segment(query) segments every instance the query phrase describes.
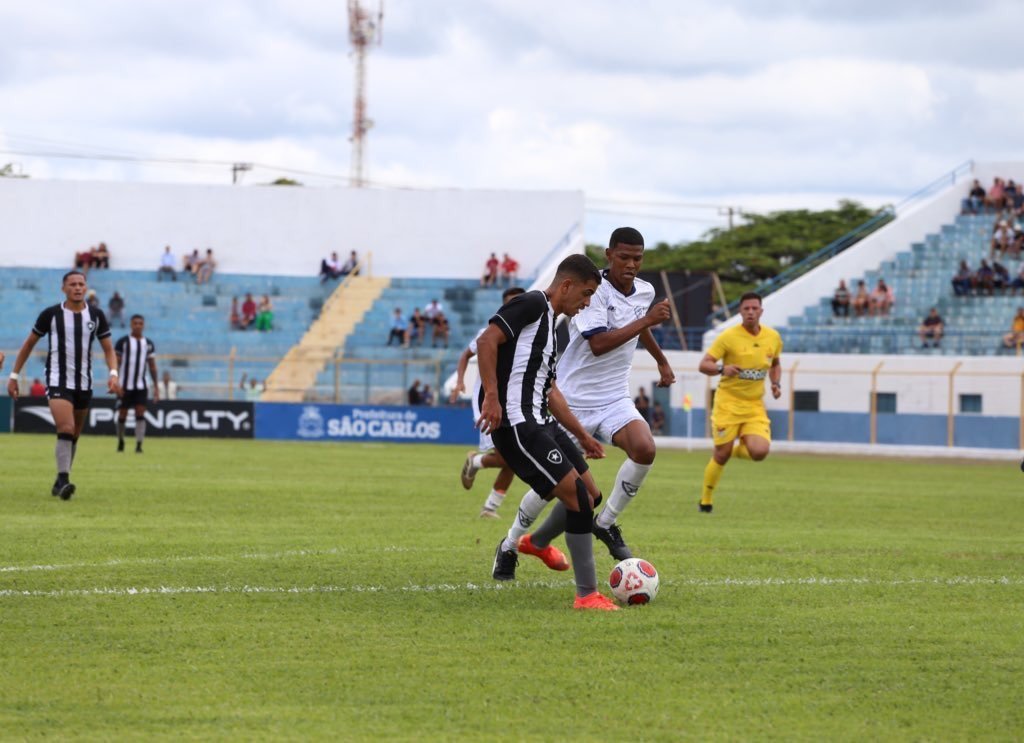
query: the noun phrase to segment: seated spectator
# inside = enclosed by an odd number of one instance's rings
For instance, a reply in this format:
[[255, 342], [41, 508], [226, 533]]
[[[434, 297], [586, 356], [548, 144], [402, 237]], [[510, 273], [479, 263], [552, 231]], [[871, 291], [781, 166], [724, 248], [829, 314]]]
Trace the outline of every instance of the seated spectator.
[[429, 324], [432, 336], [436, 333], [436, 320], [439, 315], [443, 313], [443, 309], [441, 303], [435, 298], [427, 305], [423, 312], [424, 316]]
[[345, 263], [341, 266], [340, 271], [341, 276], [346, 276], [350, 274], [358, 275], [359, 272], [358, 267], [358, 259], [356, 251], [353, 250]]
[[195, 270], [196, 283], [201, 284], [209, 282], [213, 274], [217, 264], [212, 250], [208, 248], [205, 255], [200, 262], [199, 267]]
[[74, 268], [86, 274], [93, 265], [93, 255], [96, 247], [91, 247], [87, 250], [75, 253]]
[[983, 209], [985, 202], [986, 193], [984, 188], [977, 179], [975, 179], [967, 197], [962, 201], [962, 213], [967, 214], [979, 214]]
[[1002, 179], [997, 177], [986, 195], [986, 210], [992, 212], [999, 212], [1005, 205], [1005, 185]]
[[171, 247], [167, 245], [160, 259], [160, 265], [157, 274], [157, 280], [162, 281], [164, 274], [170, 274], [172, 281], [176, 281], [177, 275], [174, 267], [175, 263], [175, 259], [171, 251]]
[[993, 293], [994, 279], [994, 272], [992, 268], [986, 260], [982, 258], [980, 267], [974, 274], [972, 280], [972, 287], [977, 294], [983, 293], [991, 295]]
[[665, 419], [665, 414], [660, 402], [655, 401], [652, 408], [650, 426], [652, 434], [657, 435], [661, 435], [664, 433]]
[[274, 316], [272, 303], [268, 295], [264, 294], [261, 299], [259, 304], [255, 321], [255, 327], [257, 331], [266, 332], [273, 329], [273, 322]]
[[831, 302], [834, 316], [838, 317], [840, 316], [849, 317], [851, 300], [850, 294], [844, 280], [840, 280], [839, 285], [835, 291]]
[[1013, 294], [1016, 294], [1018, 289], [1024, 290], [1024, 265], [1022, 265], [1020, 271], [1010, 284], [1010, 288]]
[[448, 321], [443, 312], [439, 312], [435, 317], [433, 323], [432, 346], [436, 348], [439, 340], [443, 342], [444, 348], [448, 348], [450, 329]]
[[435, 396], [429, 384], [425, 384], [422, 391], [421, 398], [421, 403], [426, 406], [434, 406]]
[[247, 293], [241, 307], [241, 317], [239, 329], [243, 330], [246, 329], [256, 321], [257, 315], [257, 305], [251, 293]]
[[178, 395], [179, 386], [171, 377], [170, 372], [165, 370], [163, 373], [161, 380], [158, 384], [158, 392], [160, 400], [176, 400]]
[[407, 337], [410, 345], [414, 345], [421, 346], [424, 339], [428, 323], [426, 317], [420, 312], [419, 308], [415, 308], [409, 320], [407, 332]]
[[1003, 343], [1006, 348], [1020, 348], [1024, 343], [1024, 307], [1019, 307], [1015, 316], [1013, 319], [1010, 332], [1003, 336]]
[[951, 281], [955, 296], [965, 296], [970, 294], [973, 284], [973, 274], [966, 261], [961, 259], [959, 268]]
[[485, 265], [485, 271], [481, 279], [481, 287], [493, 287], [497, 284], [500, 262], [495, 253], [492, 252]]
[[638, 395], [634, 399], [634, 403], [637, 410], [646, 421], [650, 423], [651, 410], [650, 409], [650, 401], [643, 388], [641, 387], [638, 391]]
[[883, 279], [879, 279], [875, 289], [870, 296], [871, 303], [870, 310], [871, 315], [887, 316], [893, 306], [895, 297], [893, 291], [888, 287]]
[[1004, 265], [997, 261], [993, 261], [992, 267], [993, 271], [993, 288], [1001, 292], [1007, 289], [1011, 284], [1011, 278], [1008, 270]]
[[258, 401], [266, 388], [265, 381], [262, 385], [255, 377], [249, 380], [249, 385], [246, 384], [247, 379], [247, 375], [243, 372], [240, 382], [240, 389], [242, 390], [247, 401]]
[[919, 334], [922, 348], [927, 348], [930, 340], [933, 347], [939, 348], [943, 334], [944, 326], [943, 319], [939, 314], [937, 308], [933, 307], [923, 321], [919, 328]]
[[243, 325], [237, 297], [232, 297], [229, 321], [231, 330], [243, 330], [245, 326]]
[[96, 291], [94, 289], [90, 289], [87, 294], [86, 303], [91, 312], [100, 309], [101, 304]]
[[422, 394], [420, 390], [420, 380], [416, 379], [407, 391], [408, 405], [413, 406], [422, 404]]
[[998, 251], [1001, 255], [1010, 249], [1010, 245], [1013, 240], [1013, 231], [1007, 220], [999, 220], [994, 227], [990, 245], [990, 257], [994, 257]]
[[46, 386], [37, 378], [35, 378], [32, 383], [29, 393], [30, 397], [46, 397]]
[[111, 326], [116, 320], [121, 328], [125, 327], [123, 315], [125, 304], [123, 297], [115, 290], [108, 303], [109, 315], [108, 320]]
[[330, 280], [338, 279], [341, 275], [341, 264], [337, 252], [332, 252], [329, 258], [323, 259], [321, 263], [319, 276], [322, 284]]
[[92, 267], [98, 268], [109, 269], [110, 257], [108, 249], [104, 242], [100, 242], [92, 254]]
[[857, 291], [852, 301], [852, 304], [855, 315], [859, 317], [863, 316], [869, 311], [871, 304], [870, 294], [867, 292], [865, 282], [859, 279]]
[[500, 267], [501, 275], [506, 287], [510, 286], [518, 280], [518, 275], [519, 265], [517, 261], [510, 257], [508, 253], [504, 253]]
[[1019, 221], [1015, 221], [1013, 228], [1013, 234], [1008, 251], [1012, 258], [1019, 258], [1024, 248], [1024, 227]]
[[198, 249], [194, 249], [192, 253], [183, 256], [183, 272], [192, 275], [194, 278], [202, 261], [200, 254]]
[[402, 315], [400, 308], [395, 308], [393, 313], [389, 335], [386, 345], [391, 346], [392, 340], [396, 340], [403, 346], [408, 346], [408, 333], [407, 324]]

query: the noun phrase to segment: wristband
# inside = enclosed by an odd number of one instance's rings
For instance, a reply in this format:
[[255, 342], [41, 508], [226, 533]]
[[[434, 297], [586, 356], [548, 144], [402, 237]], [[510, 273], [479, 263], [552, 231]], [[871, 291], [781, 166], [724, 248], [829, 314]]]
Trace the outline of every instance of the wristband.
[[723, 373], [724, 367], [724, 363], [721, 359], [716, 362], [717, 374], [721, 375]]
[[109, 376], [112, 377], [118, 377], [119, 375], [118, 371], [115, 369], [113, 369], [109, 371]]
[[18, 381], [19, 379], [19, 373], [12, 371], [9, 376], [9, 379], [14, 381]]
[[772, 382], [771, 385], [771, 387], [779, 387], [781, 390], [781, 384], [778, 382]]

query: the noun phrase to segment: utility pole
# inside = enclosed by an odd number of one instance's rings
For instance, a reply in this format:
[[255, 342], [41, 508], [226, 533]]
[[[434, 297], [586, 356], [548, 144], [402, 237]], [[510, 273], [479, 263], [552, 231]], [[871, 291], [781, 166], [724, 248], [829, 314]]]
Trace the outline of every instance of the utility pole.
[[379, 0], [376, 16], [365, 8], [360, 0], [348, 0], [349, 22], [349, 36], [356, 62], [353, 126], [350, 140], [353, 146], [351, 164], [350, 185], [357, 188], [365, 186], [364, 159], [365, 137], [373, 122], [366, 116], [365, 78], [366, 66], [366, 56], [369, 45], [381, 44], [383, 11], [383, 0]]

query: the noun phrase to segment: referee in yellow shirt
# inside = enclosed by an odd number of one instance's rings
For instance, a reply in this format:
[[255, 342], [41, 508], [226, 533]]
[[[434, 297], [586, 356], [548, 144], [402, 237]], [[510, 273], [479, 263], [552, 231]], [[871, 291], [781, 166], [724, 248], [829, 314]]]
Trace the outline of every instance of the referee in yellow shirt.
[[706, 513], [712, 512], [713, 495], [725, 465], [733, 454], [735, 441], [740, 440], [735, 449], [737, 456], [758, 461], [765, 459], [769, 453], [771, 438], [770, 422], [763, 402], [765, 378], [769, 377], [773, 398], [781, 397], [781, 374], [780, 357], [783, 344], [778, 332], [759, 323], [763, 311], [761, 295], [749, 291], [741, 297], [739, 311], [743, 323], [730, 328], [719, 335], [699, 364], [699, 371], [709, 376], [723, 375], [715, 396], [711, 417], [714, 452], [705, 470], [699, 510]]

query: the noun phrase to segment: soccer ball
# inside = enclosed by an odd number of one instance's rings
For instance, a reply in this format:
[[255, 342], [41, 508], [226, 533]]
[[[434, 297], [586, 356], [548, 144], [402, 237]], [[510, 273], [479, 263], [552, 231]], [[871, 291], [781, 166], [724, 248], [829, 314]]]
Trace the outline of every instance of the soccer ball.
[[657, 571], [651, 563], [645, 560], [637, 558], [629, 558], [618, 563], [613, 569], [609, 577], [609, 584], [614, 596], [619, 602], [629, 605], [647, 604], [654, 600], [659, 590], [659, 576]]

